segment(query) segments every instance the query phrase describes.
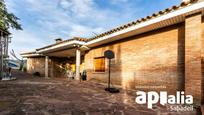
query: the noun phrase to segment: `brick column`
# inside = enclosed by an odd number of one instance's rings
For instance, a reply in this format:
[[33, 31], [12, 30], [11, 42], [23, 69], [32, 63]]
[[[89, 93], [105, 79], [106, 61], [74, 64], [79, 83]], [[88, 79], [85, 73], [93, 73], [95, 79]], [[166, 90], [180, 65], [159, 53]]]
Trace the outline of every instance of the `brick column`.
[[48, 78], [49, 69], [48, 71], [49, 65], [48, 66], [49, 63], [49, 57], [47, 56], [45, 56], [45, 78]]
[[76, 51], [76, 79], [79, 80], [80, 80], [80, 65], [81, 61], [80, 63], [81, 57], [81, 52], [78, 48]]
[[185, 20], [185, 90], [186, 94], [188, 94], [193, 95], [194, 99], [194, 104], [198, 104], [199, 105], [201, 104], [202, 96], [202, 66], [201, 61], [202, 35], [202, 27], [201, 29], [202, 18], [201, 13], [199, 13], [189, 16], [187, 16]]

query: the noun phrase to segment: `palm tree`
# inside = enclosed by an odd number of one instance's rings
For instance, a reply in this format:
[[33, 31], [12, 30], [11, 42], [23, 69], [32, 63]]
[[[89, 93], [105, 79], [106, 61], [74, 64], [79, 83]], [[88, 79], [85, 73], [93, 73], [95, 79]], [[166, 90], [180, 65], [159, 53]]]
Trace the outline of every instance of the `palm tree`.
[[5, 2], [4, 0], [0, 0], [0, 28], [4, 30], [8, 30], [10, 28], [18, 30], [22, 30], [21, 24], [18, 23], [19, 18], [14, 15], [13, 13], [9, 13], [7, 10], [5, 3]]

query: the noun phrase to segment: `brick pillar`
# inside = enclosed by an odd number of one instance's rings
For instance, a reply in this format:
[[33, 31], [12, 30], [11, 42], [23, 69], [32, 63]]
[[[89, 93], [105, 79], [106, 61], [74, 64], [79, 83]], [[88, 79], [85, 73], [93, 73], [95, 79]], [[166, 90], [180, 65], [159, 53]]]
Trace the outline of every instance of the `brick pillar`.
[[76, 79], [79, 80], [80, 80], [80, 65], [81, 61], [80, 63], [81, 57], [81, 52], [78, 48], [76, 51]]
[[49, 74], [48, 76], [49, 72], [49, 57], [47, 56], [45, 56], [45, 78], [48, 78]]
[[201, 29], [202, 18], [201, 13], [199, 13], [189, 16], [187, 16], [185, 20], [185, 90], [186, 94], [188, 94], [193, 95], [194, 99], [194, 104], [198, 104], [199, 105], [201, 104], [202, 96], [202, 72], [201, 55], [201, 51], [202, 45], [201, 47], [202, 41], [202, 27]]

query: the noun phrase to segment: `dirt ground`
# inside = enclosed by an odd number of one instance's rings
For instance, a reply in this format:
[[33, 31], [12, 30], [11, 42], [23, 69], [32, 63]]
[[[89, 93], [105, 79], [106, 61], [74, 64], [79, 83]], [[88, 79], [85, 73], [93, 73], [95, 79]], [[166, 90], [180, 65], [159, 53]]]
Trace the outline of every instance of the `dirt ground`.
[[184, 113], [176, 112], [170, 112], [166, 110], [166, 107], [162, 107], [156, 106], [151, 110], [147, 109], [146, 105], [139, 105], [135, 103], [135, 95], [136, 97], [135, 91], [128, 91], [120, 90], [121, 92], [117, 94], [111, 94], [104, 91], [105, 86], [98, 83], [88, 81], [84, 82], [74, 81], [76, 80], [69, 81], [65, 79], [56, 78], [54, 79], [52, 78], [48, 79], [37, 77], [33, 77], [28, 74], [20, 72], [15, 72], [14, 75], [18, 79], [14, 81], [0, 81], [0, 115], [196, 115], [196, 111], [190, 112], [182, 112]]

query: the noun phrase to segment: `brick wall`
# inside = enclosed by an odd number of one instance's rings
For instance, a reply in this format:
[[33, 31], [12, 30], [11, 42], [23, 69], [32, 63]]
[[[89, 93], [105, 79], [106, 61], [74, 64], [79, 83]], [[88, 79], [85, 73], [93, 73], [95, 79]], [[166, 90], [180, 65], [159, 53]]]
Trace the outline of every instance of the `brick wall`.
[[36, 72], [39, 72], [41, 76], [44, 76], [45, 74], [45, 58], [43, 57], [31, 57], [33, 58], [28, 58], [27, 61], [27, 72], [32, 74]]
[[69, 63], [70, 64], [75, 64], [75, 58], [74, 57], [67, 59], [69, 58], [64, 58], [50, 57], [49, 64], [49, 77], [63, 77], [67, 76], [63, 73], [65, 73], [65, 70], [61, 69], [59, 66], [63, 64]]
[[199, 103], [202, 98], [203, 101], [202, 95], [203, 91], [202, 86], [203, 75], [202, 71], [203, 67], [202, 56], [203, 55], [201, 51], [202, 51], [202, 42], [204, 38], [203, 39], [202, 32], [202, 20], [200, 12], [199, 14], [195, 14], [187, 17], [185, 21], [185, 62], [185, 92], [194, 96], [195, 101]]
[[[124, 39], [124, 40], [101, 46], [92, 49], [86, 53], [85, 58], [85, 65], [88, 75], [88, 79], [95, 79], [102, 82], [106, 82], [108, 77], [107, 71], [104, 73], [95, 73], [93, 69], [94, 67], [93, 61], [94, 57], [98, 57], [103, 56], [104, 51], [109, 49], [114, 51], [116, 56], [114, 60], [112, 60], [112, 70], [111, 68], [112, 74], [111, 78], [112, 83], [116, 84], [121, 85], [125, 88], [135, 88], [140, 89], [139, 86], [162, 86], [166, 87], [168, 91], [173, 93], [175, 90], [184, 89], [183, 85], [184, 81], [184, 44], [184, 24], [183, 23], [172, 26], [164, 28], [150, 32]], [[106, 59], [106, 69], [108, 68]], [[161, 90], [161, 88], [153, 90]], [[150, 90], [151, 88], [147, 89]]]
[[[189, 16], [187, 16], [185, 22], [175, 25], [163, 28], [153, 31], [139, 35], [130, 37], [119, 41], [99, 46], [91, 49], [85, 56], [85, 65], [87, 72], [89, 80], [94, 79], [101, 82], [107, 82], [108, 78], [107, 68], [108, 70], [107, 59], [106, 62], [106, 72], [100, 73], [94, 72], [94, 66], [93, 59], [96, 57], [102, 57], [105, 50], [113, 50], [116, 56], [114, 60], [111, 61], [112, 65], [111, 71], [112, 71], [111, 79], [112, 83], [120, 85], [124, 88], [131, 88], [145, 90], [166, 90], [170, 93], [175, 93], [176, 90], [185, 90], [186, 93], [194, 96], [195, 103], [199, 104], [204, 101], [204, 35], [204, 22], [200, 13]], [[156, 88], [158, 89], [150, 88], [138, 88], [141, 86], [163, 86], [167, 89]]]
[[202, 60], [201, 58], [202, 70], [202, 104], [204, 104], [204, 17], [202, 17], [202, 28], [201, 26], [202, 32], [202, 36], [201, 34], [202, 38], [201, 43], [202, 41], [201, 48], [202, 46], [201, 51], [201, 56]]
[[[65, 73], [65, 69], [64, 71], [63, 69], [59, 67], [60, 65], [68, 63], [72, 65], [73, 69], [74, 72], [75, 70], [75, 57], [66, 58], [60, 57], [49, 57], [48, 72], [48, 76], [51, 77], [66, 77]], [[45, 57], [31, 57], [27, 59], [27, 69], [28, 73], [34, 74], [32, 73], [39, 72], [44, 78], [45, 74]], [[83, 62], [83, 55], [82, 58], [81, 62]], [[82, 68], [81, 66], [81, 70], [84, 70], [82, 69], [83, 67]], [[82, 64], [80, 65], [82, 66]]]

